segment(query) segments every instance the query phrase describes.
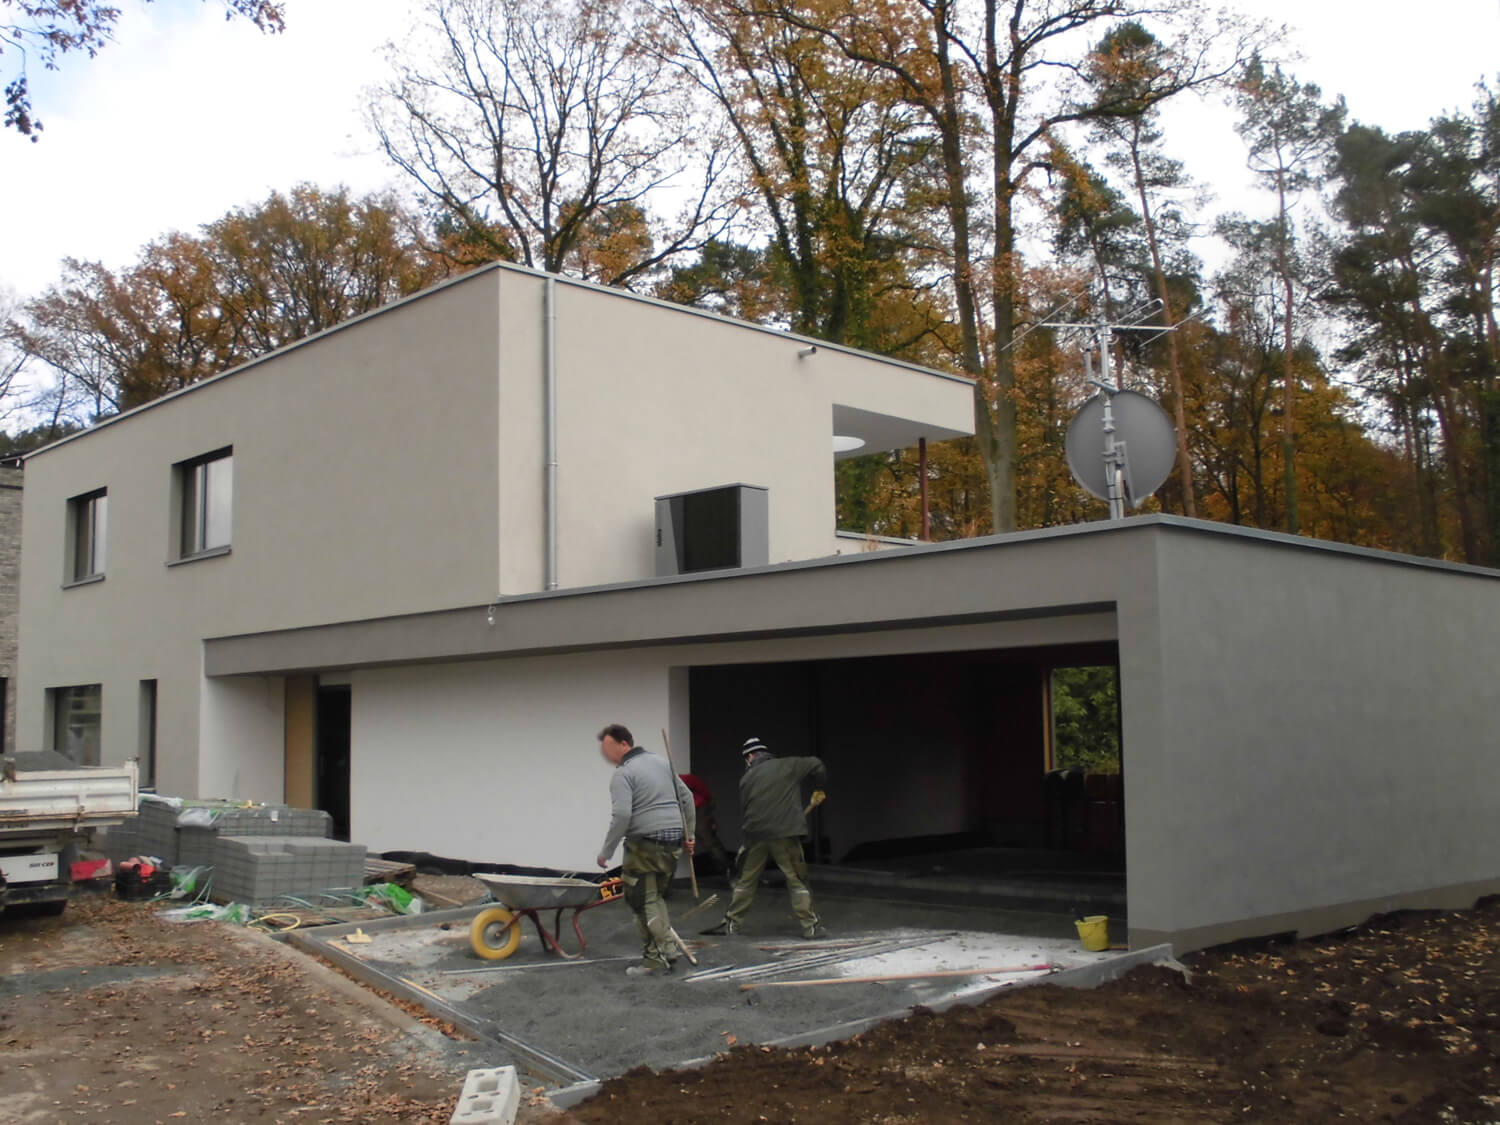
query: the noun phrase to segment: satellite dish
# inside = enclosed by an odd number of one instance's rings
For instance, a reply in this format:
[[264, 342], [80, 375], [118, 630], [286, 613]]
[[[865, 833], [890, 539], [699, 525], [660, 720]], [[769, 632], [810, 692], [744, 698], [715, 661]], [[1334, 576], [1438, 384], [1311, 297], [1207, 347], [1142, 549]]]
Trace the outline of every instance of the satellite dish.
[[[1122, 518], [1125, 504], [1135, 508], [1160, 487], [1172, 470], [1176, 457], [1176, 434], [1168, 416], [1153, 400], [1136, 392], [1121, 390], [1097, 394], [1080, 408], [1069, 425], [1065, 443], [1067, 460], [1074, 477], [1093, 496], [1111, 502], [1111, 518]], [[1123, 478], [1119, 485], [1118, 500], [1112, 493], [1111, 464], [1117, 464]]]

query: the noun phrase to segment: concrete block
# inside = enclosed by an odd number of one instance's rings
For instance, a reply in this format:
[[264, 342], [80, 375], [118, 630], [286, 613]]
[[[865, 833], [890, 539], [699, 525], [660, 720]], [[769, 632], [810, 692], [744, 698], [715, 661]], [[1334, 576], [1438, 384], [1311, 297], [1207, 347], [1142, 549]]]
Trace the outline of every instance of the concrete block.
[[515, 1066], [469, 1070], [456, 1108], [450, 1118], [450, 1125], [512, 1125], [518, 1112], [520, 1090]]

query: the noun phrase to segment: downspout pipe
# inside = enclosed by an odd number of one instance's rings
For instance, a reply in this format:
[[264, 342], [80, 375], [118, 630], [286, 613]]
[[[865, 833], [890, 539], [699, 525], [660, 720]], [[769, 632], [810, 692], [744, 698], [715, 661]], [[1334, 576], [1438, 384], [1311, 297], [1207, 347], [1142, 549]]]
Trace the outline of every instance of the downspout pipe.
[[557, 341], [557, 292], [555, 276], [547, 275], [544, 284], [544, 488], [545, 588], [550, 591], [558, 588], [558, 498], [557, 484], [558, 462]]

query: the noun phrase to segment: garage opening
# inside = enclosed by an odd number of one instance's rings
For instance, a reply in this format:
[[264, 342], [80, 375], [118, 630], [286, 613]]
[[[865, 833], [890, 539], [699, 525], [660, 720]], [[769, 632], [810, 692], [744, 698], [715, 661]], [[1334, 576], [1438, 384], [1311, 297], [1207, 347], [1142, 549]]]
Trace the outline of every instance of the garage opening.
[[1116, 644], [1093, 644], [776, 663], [692, 667], [688, 678], [694, 771], [716, 794], [720, 835], [732, 853], [738, 845], [738, 747], [753, 734], [779, 755], [816, 755], [830, 771], [829, 800], [810, 817], [809, 859], [831, 868], [1004, 881], [1056, 900], [1075, 884], [1084, 900], [1111, 886], [1123, 892], [1125, 866], [1122, 746]]

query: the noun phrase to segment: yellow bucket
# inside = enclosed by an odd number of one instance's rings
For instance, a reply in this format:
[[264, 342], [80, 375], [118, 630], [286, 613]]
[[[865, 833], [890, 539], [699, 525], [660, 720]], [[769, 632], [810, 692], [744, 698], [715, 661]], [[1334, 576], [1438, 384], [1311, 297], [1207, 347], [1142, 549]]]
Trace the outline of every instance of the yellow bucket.
[[1107, 951], [1109, 947], [1108, 917], [1103, 915], [1085, 916], [1074, 923], [1084, 949], [1092, 952]]

